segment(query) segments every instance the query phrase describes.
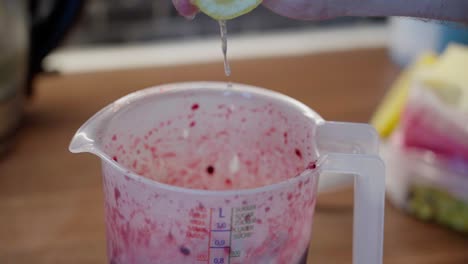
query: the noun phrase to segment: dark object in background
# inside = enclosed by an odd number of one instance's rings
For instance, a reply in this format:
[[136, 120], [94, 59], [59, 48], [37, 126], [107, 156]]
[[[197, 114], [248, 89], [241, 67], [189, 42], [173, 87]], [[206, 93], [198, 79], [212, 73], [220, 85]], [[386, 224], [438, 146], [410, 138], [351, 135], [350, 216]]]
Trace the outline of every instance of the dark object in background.
[[42, 61], [49, 52], [58, 46], [79, 15], [85, 0], [69, 0], [65, 1], [55, 0], [20, 0], [16, 1], [0, 0], [0, 56], [0, 153], [6, 152], [7, 147], [11, 144], [13, 135], [19, 125], [27, 97], [32, 94], [32, 85], [34, 77], [42, 70], [41, 65]]
[[[41, 64], [46, 55], [59, 45], [64, 38], [66, 34], [77, 19], [84, 4], [84, 0], [69, 0], [65, 1], [55, 0], [47, 0], [43, 1], [33, 0], [29, 0], [29, 11], [31, 23], [30, 34], [30, 43], [29, 58], [30, 58], [28, 79], [32, 79], [34, 75], [42, 71]], [[31, 94], [31, 87], [28, 87], [28, 94]]]

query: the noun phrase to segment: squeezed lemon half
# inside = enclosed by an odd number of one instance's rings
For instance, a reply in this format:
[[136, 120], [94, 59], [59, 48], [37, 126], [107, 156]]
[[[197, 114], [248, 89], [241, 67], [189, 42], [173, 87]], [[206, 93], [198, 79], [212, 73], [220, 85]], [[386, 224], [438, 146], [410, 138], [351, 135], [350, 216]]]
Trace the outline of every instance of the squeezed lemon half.
[[261, 4], [262, 0], [193, 0], [193, 4], [197, 6], [201, 11], [214, 19], [219, 20], [227, 20], [232, 19], [247, 13], [251, 11], [257, 7]]

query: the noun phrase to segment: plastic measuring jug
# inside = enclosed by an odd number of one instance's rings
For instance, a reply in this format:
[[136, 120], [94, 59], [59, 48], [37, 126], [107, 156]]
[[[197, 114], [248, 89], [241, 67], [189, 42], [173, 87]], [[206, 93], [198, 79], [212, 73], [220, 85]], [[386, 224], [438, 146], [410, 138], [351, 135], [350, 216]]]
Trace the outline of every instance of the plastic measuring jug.
[[326, 122], [315, 112], [296, 100], [272, 91], [239, 84], [228, 88], [226, 83], [201, 82], [195, 83], [169, 84], [136, 92], [120, 99], [103, 109], [84, 124], [75, 135], [69, 148], [73, 152], [90, 152], [102, 158], [106, 221], [108, 263], [138, 263], [277, 264], [306, 263], [311, 233], [319, 176], [323, 172], [347, 173], [355, 176], [355, 189], [353, 262], [361, 264], [378, 264], [382, 262], [384, 198], [384, 166], [378, 155], [378, 138], [373, 128], [364, 124]]

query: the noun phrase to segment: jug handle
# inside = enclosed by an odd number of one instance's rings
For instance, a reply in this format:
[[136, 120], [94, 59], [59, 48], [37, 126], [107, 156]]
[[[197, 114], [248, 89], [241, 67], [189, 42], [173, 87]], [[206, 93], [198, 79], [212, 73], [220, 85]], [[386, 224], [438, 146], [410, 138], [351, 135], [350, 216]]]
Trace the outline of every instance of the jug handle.
[[[319, 150], [319, 156], [325, 156], [330, 153], [366, 154], [371, 155], [378, 155], [380, 142], [378, 135], [372, 126], [364, 124], [336, 122], [324, 122], [319, 125], [316, 133], [317, 143], [317, 147]], [[327, 177], [322, 177], [319, 183], [319, 192], [331, 191], [345, 187], [351, 186], [353, 183], [353, 179], [349, 177], [342, 177], [340, 173], [327, 172]]]
[[354, 203], [353, 236], [353, 264], [381, 264], [383, 253], [384, 212], [385, 200], [385, 167], [383, 162], [378, 155], [378, 145], [379, 139], [377, 134], [371, 126], [365, 124], [337, 123], [333, 122], [331, 123], [325, 123], [318, 128], [317, 135], [318, 149], [325, 155], [320, 164], [324, 172], [330, 172], [342, 174], [341, 177], [345, 177], [354, 176]]

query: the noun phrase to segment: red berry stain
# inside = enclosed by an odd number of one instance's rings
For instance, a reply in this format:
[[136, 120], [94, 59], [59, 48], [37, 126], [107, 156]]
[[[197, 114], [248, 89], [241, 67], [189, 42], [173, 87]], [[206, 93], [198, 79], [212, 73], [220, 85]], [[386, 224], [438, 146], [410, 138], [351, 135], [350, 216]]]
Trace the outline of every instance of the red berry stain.
[[226, 185], [231, 186], [232, 184], [232, 183], [231, 179], [226, 179], [225, 182]]
[[214, 167], [210, 165], [211, 166], [208, 166], [206, 170], [208, 174], [212, 175], [212, 173], [213, 175], [215, 171]]
[[179, 250], [181, 251], [179, 252], [186, 256], [190, 255], [190, 249], [188, 249], [188, 248], [184, 246], [180, 246]]
[[137, 166], [137, 160], [134, 160], [132, 166], [135, 170]]
[[167, 242], [171, 242], [175, 239], [174, 238], [171, 232], [169, 232], [167, 236]]
[[133, 143], [132, 148], [136, 148], [139, 144], [141, 142], [141, 138], [138, 137], [134, 139]]
[[113, 222], [115, 222], [119, 219], [124, 219], [124, 216], [119, 212], [117, 208], [113, 207], [112, 206], [111, 218]]
[[247, 205], [247, 201], [245, 199], [242, 203], [243, 205]]
[[126, 225], [121, 227], [120, 229], [120, 233], [123, 240], [126, 246], [128, 247], [130, 243], [130, 225], [128, 221], [126, 224]]
[[199, 109], [199, 104], [193, 104], [191, 108], [194, 112], [195, 110]]
[[266, 207], [265, 210], [265, 212], [269, 212], [270, 211], [270, 207]]
[[302, 152], [298, 149], [296, 147], [295, 151], [295, 153], [301, 160], [302, 158]]
[[146, 228], [144, 228], [137, 231], [137, 244], [140, 244], [144, 246], [144, 247], [148, 247], [150, 242], [151, 235], [150, 231]]
[[228, 200], [227, 198], [225, 201], [226, 204], [229, 204], [230, 202], [229, 198]]
[[228, 255], [231, 253], [231, 248], [229, 247], [225, 247], [224, 250], [225, 254]]
[[307, 169], [316, 169], [316, 162], [314, 161], [310, 163], [309, 164], [307, 167]]
[[121, 194], [118, 188], [114, 188], [114, 196], [117, 203], [118, 201], [121, 196]]
[[203, 204], [201, 203], [200, 202], [198, 206], [200, 210], [204, 210], [205, 208]]
[[288, 144], [288, 133], [286, 132], [285, 131], [283, 135], [284, 139], [284, 144]]
[[200, 216], [200, 213], [198, 212], [193, 212], [192, 215], [192, 217], [197, 218], [201, 217]]
[[303, 184], [302, 180], [300, 183], [299, 181], [298, 188], [301, 189], [303, 185]]
[[271, 196], [267, 199], [270, 201], [274, 200], [273, 199], [273, 196]]
[[228, 132], [223, 130], [223, 131], [218, 132], [216, 135], [216, 137], [227, 136], [230, 134]]
[[171, 158], [176, 157], [176, 153], [172, 152], [166, 152], [168, 153], [163, 153], [162, 156], [164, 158]]
[[117, 156], [113, 156], [112, 159], [116, 162], [118, 162], [118, 160]]
[[244, 220], [246, 224], [249, 223], [250, 223], [251, 219], [252, 214], [251, 216], [251, 214], [246, 214], [244, 218]]
[[257, 219], [256, 222], [258, 224], [262, 224], [262, 220], [261, 219]]
[[196, 124], [195, 120], [194, 122], [193, 120], [190, 124], [190, 127], [194, 127]]
[[112, 136], [112, 140], [115, 141], [117, 140], [117, 136], [115, 134]]
[[289, 202], [293, 197], [292, 193], [288, 193], [287, 198]]

